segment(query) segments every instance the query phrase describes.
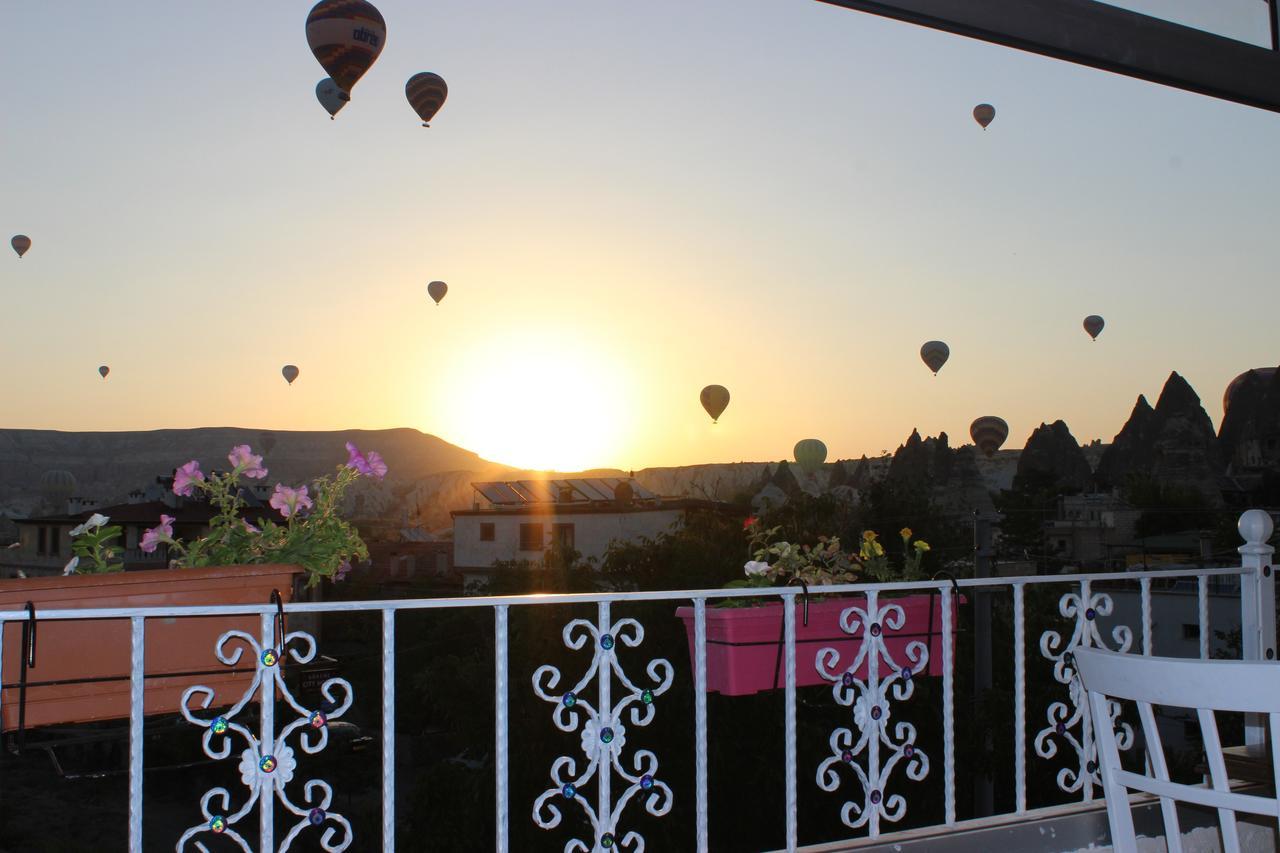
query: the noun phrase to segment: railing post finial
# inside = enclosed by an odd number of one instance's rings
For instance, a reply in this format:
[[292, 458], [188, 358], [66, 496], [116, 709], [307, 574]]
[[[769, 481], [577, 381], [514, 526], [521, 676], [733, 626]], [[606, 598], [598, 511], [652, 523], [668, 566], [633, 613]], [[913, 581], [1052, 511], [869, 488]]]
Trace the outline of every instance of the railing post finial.
[[1268, 544], [1274, 529], [1274, 523], [1269, 513], [1260, 509], [1250, 509], [1241, 515], [1237, 524], [1237, 529], [1246, 544], [1237, 549], [1243, 555], [1268, 555], [1274, 553], [1274, 548]]

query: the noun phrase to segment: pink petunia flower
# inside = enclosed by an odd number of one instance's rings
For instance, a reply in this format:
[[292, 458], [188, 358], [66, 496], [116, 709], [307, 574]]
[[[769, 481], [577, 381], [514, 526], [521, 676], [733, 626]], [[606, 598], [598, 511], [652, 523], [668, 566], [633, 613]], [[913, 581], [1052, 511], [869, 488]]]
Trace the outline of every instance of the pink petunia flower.
[[334, 577], [334, 582], [343, 581], [353, 568], [349, 561], [344, 560], [340, 565], [336, 571]]
[[177, 496], [188, 497], [193, 495], [196, 482], [204, 482], [205, 474], [201, 471], [197, 460], [192, 460], [176, 470], [174, 480], [173, 491]]
[[246, 520], [242, 518], [241, 521], [244, 528], [247, 533], [254, 534], [261, 533], [261, 529], [255, 526]]
[[308, 496], [308, 489], [305, 485], [295, 489], [278, 483], [269, 501], [270, 506], [279, 511], [284, 518], [291, 518], [295, 513], [312, 508], [313, 503]]
[[353, 442], [347, 442], [346, 447], [349, 457], [346, 467], [356, 469], [362, 476], [370, 476], [380, 480], [384, 478], [388, 471], [388, 467], [378, 452], [372, 451], [367, 454], [362, 453]]
[[346, 442], [345, 446], [348, 452], [349, 456], [346, 467], [356, 469], [360, 474], [368, 476], [372, 475], [373, 471], [367, 459], [353, 442]]
[[228, 459], [234, 468], [234, 473], [241, 474], [246, 477], [256, 479], [266, 478], [268, 472], [262, 465], [262, 456], [252, 454], [250, 445], [238, 445], [231, 450]]
[[145, 530], [139, 545], [140, 549], [146, 553], [154, 553], [160, 543], [172, 542], [174, 517], [162, 514], [160, 524], [155, 528]]
[[370, 451], [367, 455], [367, 462], [370, 469], [370, 474], [378, 480], [382, 480], [386, 475], [388, 471], [388, 467], [378, 452], [374, 451]]

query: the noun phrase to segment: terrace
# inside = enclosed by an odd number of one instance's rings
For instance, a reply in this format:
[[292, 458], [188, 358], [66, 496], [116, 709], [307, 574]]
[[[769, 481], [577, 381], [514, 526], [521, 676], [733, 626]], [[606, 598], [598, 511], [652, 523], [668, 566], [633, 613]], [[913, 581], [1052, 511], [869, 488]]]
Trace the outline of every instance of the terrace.
[[[3, 719], [13, 721], [13, 703], [40, 686], [40, 636], [89, 618], [128, 624], [127, 786], [100, 771], [98, 793], [65, 793], [83, 807], [114, 816], [95, 830], [103, 842], [131, 849], [354, 850], [484, 849], [509, 850], [990, 850], [1066, 851], [1108, 844], [1089, 718], [1065, 656], [1075, 647], [1103, 647], [1139, 655], [1178, 655], [1160, 628], [1172, 603], [1194, 589], [1198, 657], [1227, 654], [1213, 638], [1241, 629], [1237, 655], [1257, 661], [1275, 658], [1275, 607], [1270, 516], [1256, 509], [1242, 516], [1239, 564], [1214, 568], [851, 585], [827, 588], [844, 614], [839, 635], [807, 643], [804, 624], [824, 605], [799, 588], [598, 593], [189, 607], [46, 609], [32, 617], [24, 608], [0, 611]], [[254, 630], [227, 630], [207, 651], [210, 669], [253, 668], [233, 690], [185, 680], [179, 717], [151, 715], [148, 632], [194, 617], [248, 621]], [[708, 627], [727, 597], [782, 603], [776, 688], [747, 697], [709, 693], [725, 663]], [[417, 722], [459, 698], [433, 690], [436, 661], [460, 654], [467, 713], [453, 728], [482, 727], [488, 749], [446, 760], [483, 786], [465, 795], [428, 775]], [[12, 818], [57, 742], [36, 730], [16, 734], [8, 723], [10, 745], [26, 739], [22, 755], [6, 755], [0, 800]], [[370, 665], [348, 679], [330, 670], [304, 685], [296, 671], [357, 636]], [[977, 706], [965, 660], [981, 642], [985, 608], [990, 608], [995, 687]], [[205, 761], [176, 776], [162, 765], [174, 741], [202, 747]], [[1210, 592], [1233, 599], [1240, 618], [1211, 623]], [[1262, 728], [1249, 719], [1238, 733], [1245, 748], [1262, 743]], [[930, 600], [929, 627], [912, 622], [911, 598]], [[374, 748], [351, 751], [351, 719]], [[672, 609], [690, 606], [690, 643]], [[1143, 744], [1129, 732], [1128, 755], [1141, 762]], [[470, 825], [454, 809], [474, 810], [488, 814]], [[424, 653], [422, 636], [453, 641]], [[1273, 849], [1274, 826], [1260, 830], [1264, 849]], [[1122, 595], [1138, 606], [1116, 607]]]

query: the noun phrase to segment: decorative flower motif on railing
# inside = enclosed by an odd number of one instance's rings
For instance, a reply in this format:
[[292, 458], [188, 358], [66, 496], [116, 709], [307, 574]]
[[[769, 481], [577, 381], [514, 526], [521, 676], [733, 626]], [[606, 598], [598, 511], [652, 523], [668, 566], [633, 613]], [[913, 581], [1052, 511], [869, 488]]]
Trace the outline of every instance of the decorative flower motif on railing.
[[[262, 647], [253, 636], [238, 630], [221, 635], [215, 647], [218, 660], [229, 667], [238, 664], [247, 646], [257, 661], [253, 682], [231, 708], [212, 718], [195, 716], [191, 702], [198, 697], [197, 711], [208, 710], [216, 691], [200, 684], [187, 689], [182, 696], [182, 715], [190, 722], [203, 728], [203, 750], [211, 759], [222, 760], [231, 757], [236, 739], [242, 739], [238, 769], [249, 796], [237, 810], [230, 792], [221, 786], [207, 791], [200, 800], [204, 821], [186, 830], [175, 847], [181, 853], [189, 841], [205, 832], [232, 839], [246, 853], [254, 850], [236, 826], [258, 805], [269, 809], [277, 799], [287, 812], [299, 818], [276, 849], [284, 853], [301, 833], [309, 827], [325, 827], [319, 843], [327, 853], [341, 853], [352, 843], [353, 835], [349, 820], [331, 810], [333, 795], [329, 784], [321, 780], [309, 780], [304, 784], [301, 805], [294, 802], [286, 789], [298, 769], [297, 754], [287, 741], [297, 731], [297, 744], [305, 754], [319, 753], [328, 743], [328, 722], [342, 716], [352, 704], [352, 686], [341, 678], [330, 678], [321, 685], [322, 707], [309, 709], [297, 702], [284, 681], [278, 649]], [[288, 706], [299, 715], [278, 732], [262, 730], [257, 735], [235, 719], [256, 698], [271, 704], [270, 713], [259, 713], [263, 719], [274, 720], [276, 710]], [[284, 645], [295, 662], [305, 664], [315, 658], [315, 639], [303, 632], [288, 633]], [[208, 850], [198, 839], [192, 843], [199, 852]], [[234, 640], [244, 645], [230, 648]]]
[[[596, 649], [589, 670], [566, 692], [554, 692], [562, 676], [557, 668], [548, 664], [538, 668], [533, 675], [534, 694], [556, 706], [552, 718], [557, 728], [567, 733], [581, 729], [581, 747], [587, 763], [580, 773], [575, 758], [563, 755], [555, 760], [549, 773], [553, 785], [541, 794], [533, 805], [533, 820], [544, 830], [558, 826], [563, 815], [554, 800], [576, 801], [589, 819], [595, 836], [592, 843], [573, 837], [564, 846], [565, 853], [618, 849], [638, 853], [646, 848], [643, 837], [633, 830], [620, 835], [619, 819], [632, 797], [644, 797], [644, 809], [653, 816], [667, 815], [672, 805], [672, 792], [666, 783], [658, 779], [658, 759], [650, 750], [635, 751], [630, 772], [624, 765], [622, 752], [627, 739], [627, 726], [646, 727], [656, 716], [655, 698], [666, 692], [673, 682], [673, 666], [665, 659], [651, 660], [646, 669], [653, 686], [639, 687], [625, 674], [616, 656], [616, 643], [635, 649], [644, 639], [643, 627], [633, 618], [610, 623], [607, 604], [602, 604], [599, 625], [580, 618], [567, 623], [562, 633], [566, 647], [580, 651], [590, 640]], [[614, 774], [627, 786], [618, 797], [611, 797]], [[612, 697], [615, 676], [626, 695], [615, 705]], [[598, 706], [592, 706], [584, 694], [595, 680]], [[591, 804], [583, 789], [595, 779], [596, 807]]]
[[[1088, 700], [1075, 673], [1071, 651], [1078, 647], [1108, 649], [1097, 623], [1098, 617], [1109, 616], [1113, 609], [1112, 597], [1105, 593], [1092, 593], [1087, 581], [1082, 583], [1082, 593], [1066, 593], [1060, 598], [1059, 609], [1062, 616], [1075, 620], [1071, 638], [1064, 644], [1060, 633], [1052, 630], [1043, 632], [1040, 644], [1042, 656], [1054, 662], [1054, 679], [1068, 687], [1069, 703], [1055, 700], [1047, 709], [1048, 726], [1037, 733], [1034, 743], [1036, 754], [1047, 760], [1057, 755], [1059, 739], [1071, 747], [1077, 758], [1076, 767], [1062, 767], [1057, 775], [1057, 784], [1062, 791], [1072, 793], [1083, 790], [1086, 798], [1091, 798], [1093, 786], [1101, 784]], [[1117, 625], [1111, 630], [1115, 651], [1126, 654], [1132, 645], [1133, 635], [1129, 626]], [[1129, 724], [1121, 722], [1116, 728], [1117, 747], [1121, 750], [1128, 750], [1133, 742], [1133, 730]], [[1113, 720], [1119, 715], [1119, 704], [1111, 700], [1109, 706]]]
[[[841, 669], [837, 648], [821, 648], [815, 661], [821, 677], [833, 682], [832, 691], [836, 703], [852, 708], [854, 728], [835, 728], [829, 740], [832, 753], [817, 768], [817, 783], [824, 791], [835, 792], [840, 786], [839, 766], [848, 766], [860, 782], [862, 790], [862, 804], [849, 800], [842, 807], [841, 818], [851, 829], [870, 824], [872, 834], [878, 834], [880, 820], [897, 821], [904, 816], [907, 803], [901, 794], [885, 795], [887, 784], [899, 762], [904, 762], [905, 775], [914, 782], [926, 778], [929, 767], [927, 755], [916, 747], [916, 728], [908, 722], [899, 722], [889, 730], [890, 700], [907, 701], [915, 690], [913, 677], [926, 669], [929, 656], [927, 644], [918, 640], [908, 643], [904, 650], [906, 661], [898, 662], [886, 645], [886, 632], [900, 630], [906, 622], [903, 607], [893, 603], [877, 608], [876, 593], [869, 594], [866, 609], [855, 606], [842, 611], [839, 624], [845, 633], [862, 638], [854, 659]], [[865, 680], [856, 676], [861, 670], [867, 674]]]

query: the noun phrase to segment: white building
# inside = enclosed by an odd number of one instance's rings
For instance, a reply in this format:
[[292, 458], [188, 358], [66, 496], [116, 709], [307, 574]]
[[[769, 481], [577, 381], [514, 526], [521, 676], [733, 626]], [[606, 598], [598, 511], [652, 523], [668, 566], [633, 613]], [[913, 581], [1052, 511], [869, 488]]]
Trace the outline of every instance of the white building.
[[477, 496], [472, 509], [452, 512], [453, 526], [454, 567], [465, 583], [482, 580], [491, 573], [494, 562], [520, 560], [539, 562], [554, 544], [577, 551], [584, 558], [601, 560], [612, 542], [656, 537], [680, 523], [689, 509], [720, 506], [711, 501], [660, 497], [627, 478], [581, 478], [472, 483]]

